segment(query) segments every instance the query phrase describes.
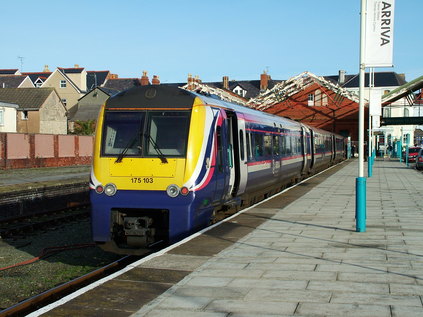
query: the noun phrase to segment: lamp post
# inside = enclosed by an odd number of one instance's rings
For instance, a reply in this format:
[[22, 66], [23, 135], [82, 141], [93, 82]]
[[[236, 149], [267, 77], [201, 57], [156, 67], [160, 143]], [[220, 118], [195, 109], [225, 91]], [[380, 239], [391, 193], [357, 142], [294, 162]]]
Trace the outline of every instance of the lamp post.
[[358, 176], [356, 179], [356, 212], [355, 216], [356, 220], [356, 232], [366, 232], [366, 179], [364, 175], [364, 101], [365, 68], [364, 60], [365, 48], [365, 32], [366, 10], [366, 0], [361, 0], [360, 27], [360, 49], [359, 92], [359, 129], [358, 134], [359, 138], [358, 151], [359, 156], [358, 159]]

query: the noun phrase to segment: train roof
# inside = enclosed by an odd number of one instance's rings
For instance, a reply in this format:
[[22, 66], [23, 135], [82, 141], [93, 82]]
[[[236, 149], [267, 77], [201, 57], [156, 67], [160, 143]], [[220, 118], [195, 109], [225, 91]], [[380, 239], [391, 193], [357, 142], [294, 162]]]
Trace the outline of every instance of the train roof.
[[106, 103], [106, 109], [137, 108], [160, 108], [191, 109], [194, 102], [195, 96], [188, 91], [173, 86], [161, 85], [149, 85], [145, 86], [137, 86], [121, 92], [109, 98]]
[[218, 96], [206, 95], [191, 91], [171, 85], [148, 85], [146, 86], [137, 86], [121, 92], [109, 98], [106, 102], [106, 108], [111, 110], [116, 109], [137, 109], [141, 108], [146, 109], [172, 109], [187, 110], [192, 109], [195, 98], [200, 98], [205, 104], [233, 110], [245, 114], [259, 118], [268, 124], [281, 123], [286, 127], [299, 129], [303, 126], [321, 133], [330, 133], [330, 132], [312, 127], [296, 121], [257, 110], [249, 108], [245, 106], [236, 104], [221, 100]]

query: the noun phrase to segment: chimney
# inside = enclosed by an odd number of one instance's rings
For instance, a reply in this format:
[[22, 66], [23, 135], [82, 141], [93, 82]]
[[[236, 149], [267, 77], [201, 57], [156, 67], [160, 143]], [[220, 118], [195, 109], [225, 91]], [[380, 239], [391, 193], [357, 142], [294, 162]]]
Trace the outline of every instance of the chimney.
[[193, 84], [193, 79], [191, 74], [188, 74], [187, 83], [187, 89], [191, 90], [193, 87], [192, 82]]
[[74, 68], [80, 68], [79, 65], [80, 64], [74, 64]]
[[265, 70], [260, 76], [260, 90], [263, 91], [267, 90], [268, 86], [269, 77], [270, 77], [266, 72]]
[[157, 75], [153, 75], [152, 84], [153, 85], [159, 85], [160, 83], [159, 77]]
[[141, 86], [145, 86], [150, 84], [147, 74], [147, 71], [143, 71], [143, 74], [140, 81]]
[[45, 65], [43, 71], [44, 72], [50, 72], [49, 67], [48, 65]]
[[344, 70], [339, 70], [338, 84], [341, 85], [343, 85], [345, 82], [345, 77], [346, 71]]
[[229, 77], [227, 76], [223, 76], [223, 88], [227, 90], [229, 90]]

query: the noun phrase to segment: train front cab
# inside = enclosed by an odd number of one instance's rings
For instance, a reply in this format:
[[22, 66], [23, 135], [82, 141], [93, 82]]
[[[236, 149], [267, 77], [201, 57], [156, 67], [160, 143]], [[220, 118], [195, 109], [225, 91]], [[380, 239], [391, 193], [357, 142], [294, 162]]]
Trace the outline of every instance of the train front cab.
[[[146, 86], [129, 90], [109, 99], [99, 115], [90, 185], [90, 194], [92, 205], [92, 239], [106, 250], [121, 253], [145, 252], [145, 248], [176, 241], [190, 232], [204, 217], [204, 208], [196, 206], [196, 192], [187, 186], [188, 181], [198, 166], [203, 166], [204, 152], [211, 148], [213, 139], [209, 132], [210, 128], [205, 125], [207, 114], [200, 101], [189, 93], [175, 88]], [[204, 149], [201, 144], [206, 144]]]

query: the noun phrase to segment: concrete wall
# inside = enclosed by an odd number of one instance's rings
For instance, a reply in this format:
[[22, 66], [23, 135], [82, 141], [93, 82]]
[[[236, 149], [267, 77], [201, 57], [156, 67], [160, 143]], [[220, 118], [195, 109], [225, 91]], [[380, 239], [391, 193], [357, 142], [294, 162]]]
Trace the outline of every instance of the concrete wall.
[[58, 94], [54, 93], [49, 96], [42, 106], [39, 111], [40, 129], [37, 133], [50, 134], [67, 134], [67, 123], [66, 110], [60, 100]]
[[90, 136], [59, 135], [43, 134], [0, 133], [0, 169], [26, 168], [43, 167], [71, 166], [76, 165], [87, 165], [91, 164], [94, 137]]
[[0, 132], [15, 132], [17, 131], [16, 120], [16, 116], [17, 112], [16, 108], [12, 107], [3, 106], [2, 107], [0, 103], [0, 109], [3, 113], [3, 122], [0, 122]]

